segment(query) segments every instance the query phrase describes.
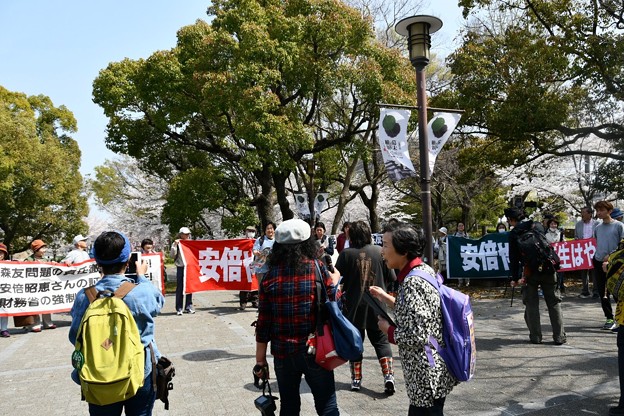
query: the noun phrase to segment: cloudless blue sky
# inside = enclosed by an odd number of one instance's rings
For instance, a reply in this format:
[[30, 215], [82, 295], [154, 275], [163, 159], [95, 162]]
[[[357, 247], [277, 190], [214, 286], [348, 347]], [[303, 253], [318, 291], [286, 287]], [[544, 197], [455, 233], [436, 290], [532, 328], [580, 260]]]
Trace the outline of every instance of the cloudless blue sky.
[[[73, 137], [77, 140], [82, 152], [82, 174], [92, 174], [94, 167], [116, 156], [106, 148], [104, 141], [107, 120], [99, 107], [92, 102], [92, 83], [99, 71], [112, 62], [128, 58], [135, 59], [148, 57], [156, 50], [169, 49], [175, 46], [177, 29], [201, 19], [207, 20], [206, 10], [210, 3], [205, 0], [107, 0], [103, 1], [73, 0], [0, 0], [0, 85], [12, 91], [33, 95], [43, 94], [50, 97], [55, 106], [65, 105], [77, 117], [78, 131]], [[442, 29], [434, 35], [433, 46], [443, 56], [453, 51], [451, 45], [460, 22], [461, 13], [456, 0], [431, 0], [435, 7], [424, 7], [421, 13], [434, 15], [445, 21]]]

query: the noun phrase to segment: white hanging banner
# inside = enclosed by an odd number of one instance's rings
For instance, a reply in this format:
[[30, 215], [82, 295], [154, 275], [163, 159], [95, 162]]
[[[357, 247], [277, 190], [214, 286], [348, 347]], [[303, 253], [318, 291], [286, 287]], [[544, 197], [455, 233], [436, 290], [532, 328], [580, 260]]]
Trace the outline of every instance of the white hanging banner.
[[381, 108], [380, 113], [380, 122], [378, 131], [379, 143], [381, 149], [384, 162], [389, 178], [393, 181], [397, 181], [409, 177], [417, 176], [408, 152], [407, 138], [407, 125], [411, 112], [407, 110]]
[[320, 215], [324, 207], [324, 206], [328, 204], [327, 200], [329, 196], [329, 193], [318, 193], [315, 198], [314, 205], [314, 209], [316, 214]]
[[306, 193], [294, 193], [295, 203], [296, 208], [302, 218], [310, 218], [310, 213], [308, 201], [308, 197]]
[[429, 143], [429, 164], [430, 174], [432, 174], [435, 166], [436, 159], [438, 155], [458, 124], [462, 114], [454, 113], [435, 113], [429, 122], [427, 128], [427, 132]]

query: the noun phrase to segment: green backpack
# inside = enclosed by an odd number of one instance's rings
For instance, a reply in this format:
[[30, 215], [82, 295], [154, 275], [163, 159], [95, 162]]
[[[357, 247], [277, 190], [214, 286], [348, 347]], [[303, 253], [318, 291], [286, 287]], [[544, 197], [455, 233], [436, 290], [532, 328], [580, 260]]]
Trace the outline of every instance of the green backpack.
[[107, 291], [98, 292], [93, 285], [84, 291], [91, 303], [86, 310], [79, 327], [72, 360], [72, 364], [78, 371], [83, 399], [90, 403], [98, 405], [106, 405], [127, 400], [135, 395], [144, 382], [145, 353], [135, 319], [122, 298], [137, 285], [125, 281], [114, 293]]

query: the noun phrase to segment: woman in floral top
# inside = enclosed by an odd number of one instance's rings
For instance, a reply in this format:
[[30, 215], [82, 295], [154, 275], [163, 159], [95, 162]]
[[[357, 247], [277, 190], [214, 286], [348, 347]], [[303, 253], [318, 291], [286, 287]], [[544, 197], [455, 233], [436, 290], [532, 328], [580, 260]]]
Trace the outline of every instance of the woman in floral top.
[[432, 349], [434, 362], [430, 364], [425, 349], [431, 334], [442, 344], [442, 315], [438, 291], [429, 283], [420, 277], [408, 274], [413, 269], [419, 269], [435, 276], [435, 271], [421, 260], [425, 245], [424, 231], [415, 229], [407, 224], [392, 224], [384, 230], [382, 254], [389, 268], [401, 270], [398, 276], [399, 286], [396, 298], [391, 296], [377, 286], [370, 286], [371, 294], [391, 307], [395, 308], [395, 319], [397, 327], [390, 326], [388, 322], [380, 318], [378, 323], [381, 330], [387, 334], [389, 341], [398, 345], [403, 367], [406, 387], [410, 403], [408, 416], [425, 415], [443, 415], [444, 400], [458, 382], [450, 373], [441, 357]]

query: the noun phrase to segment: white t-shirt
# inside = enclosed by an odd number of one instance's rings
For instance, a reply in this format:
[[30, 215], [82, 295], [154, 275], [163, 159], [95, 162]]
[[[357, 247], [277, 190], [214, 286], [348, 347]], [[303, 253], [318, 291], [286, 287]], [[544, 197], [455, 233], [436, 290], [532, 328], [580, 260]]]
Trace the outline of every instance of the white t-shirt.
[[86, 251], [79, 249], [76, 248], [68, 253], [66, 257], [62, 260], [61, 259], [61, 263], [69, 264], [73, 264], [82, 262], [90, 259], [89, 255]]

